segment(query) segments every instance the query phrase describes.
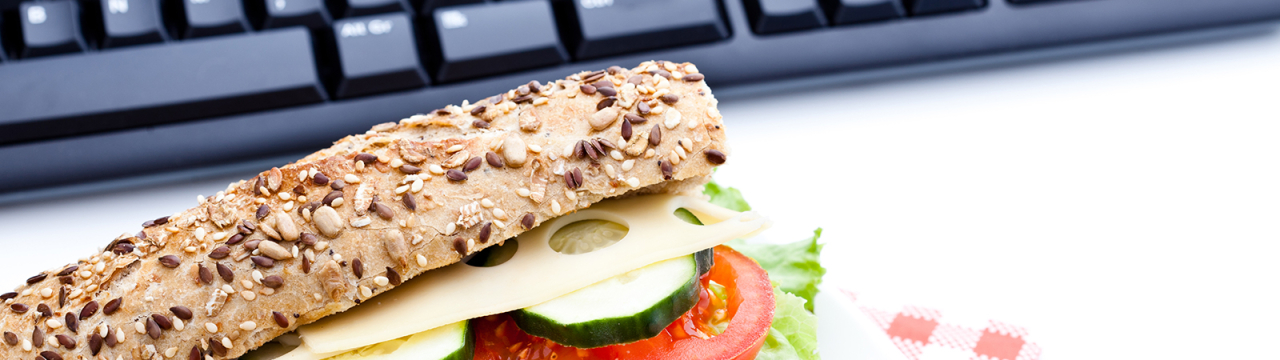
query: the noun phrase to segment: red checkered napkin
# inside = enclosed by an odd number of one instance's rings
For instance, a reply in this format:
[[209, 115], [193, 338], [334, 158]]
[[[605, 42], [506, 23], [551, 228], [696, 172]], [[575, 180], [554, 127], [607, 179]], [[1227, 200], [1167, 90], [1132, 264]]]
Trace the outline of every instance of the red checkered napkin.
[[876, 303], [861, 299], [857, 293], [842, 289], [840, 291], [883, 330], [908, 360], [1036, 360], [1040, 358], [1041, 349], [1029, 336], [1025, 328], [995, 320], [957, 316], [952, 312], [950, 318], [944, 317], [944, 312], [931, 308], [891, 303]]

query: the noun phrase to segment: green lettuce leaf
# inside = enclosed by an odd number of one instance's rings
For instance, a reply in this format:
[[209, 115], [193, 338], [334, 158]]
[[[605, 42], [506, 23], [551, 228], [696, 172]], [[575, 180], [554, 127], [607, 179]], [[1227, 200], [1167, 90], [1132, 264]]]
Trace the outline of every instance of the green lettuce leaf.
[[805, 309], [806, 301], [799, 297], [783, 292], [780, 288], [775, 286], [774, 295], [776, 304], [773, 323], [764, 344], [755, 360], [820, 360], [816, 335], [817, 320], [815, 315]]
[[819, 262], [819, 256], [823, 245], [817, 243], [823, 229], [819, 228], [814, 231], [814, 236], [809, 239], [786, 244], [748, 243], [740, 239], [731, 241], [727, 245], [740, 252], [756, 260], [759, 265], [767, 271], [771, 280], [777, 282], [782, 290], [800, 297], [807, 301], [805, 308], [811, 312], [813, 311], [813, 300], [818, 291], [818, 287], [826, 270]]
[[737, 189], [729, 187], [723, 187], [713, 181], [705, 185], [704, 194], [711, 196], [710, 203], [729, 209], [741, 212], [751, 210], [751, 208]]
[[[818, 228], [810, 239], [784, 244], [762, 244], [748, 243], [740, 239], [731, 241], [727, 245], [752, 258], [767, 272], [774, 285], [775, 309], [773, 322], [769, 333], [756, 359], [761, 360], [819, 360], [817, 337], [817, 319], [813, 312], [813, 300], [823, 275], [827, 272], [818, 261], [823, 245], [817, 243], [823, 229]], [[738, 211], [747, 211], [752, 209], [737, 189], [722, 186], [714, 182], [709, 182], [703, 193], [711, 197], [710, 202], [719, 206]], [[694, 219], [690, 222], [700, 224], [692, 214], [682, 214], [677, 209], [677, 216]]]

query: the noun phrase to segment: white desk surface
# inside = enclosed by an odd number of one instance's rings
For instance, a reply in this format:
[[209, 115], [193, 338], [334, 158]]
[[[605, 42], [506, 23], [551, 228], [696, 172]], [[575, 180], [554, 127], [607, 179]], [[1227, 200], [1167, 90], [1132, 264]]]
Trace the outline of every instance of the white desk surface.
[[[801, 239], [817, 227], [825, 227], [827, 283], [873, 295], [979, 314], [1027, 327], [1049, 359], [1210, 358], [1276, 357], [1280, 325], [1280, 125], [1280, 34], [921, 77], [727, 99], [721, 105], [735, 150], [716, 178], [743, 191], [755, 208], [776, 219], [776, 227], [763, 236], [778, 241]], [[1, 283], [16, 284], [35, 272], [89, 254], [122, 232], [137, 232], [140, 222], [194, 205], [196, 194], [212, 194], [242, 175], [0, 207]]]

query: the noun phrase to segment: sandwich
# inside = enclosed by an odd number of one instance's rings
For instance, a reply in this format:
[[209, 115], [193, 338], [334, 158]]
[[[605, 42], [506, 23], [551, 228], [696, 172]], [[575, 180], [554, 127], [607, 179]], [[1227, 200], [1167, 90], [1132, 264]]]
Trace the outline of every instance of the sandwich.
[[94, 255], [35, 274], [13, 291], [0, 295], [7, 309], [0, 311], [3, 359], [271, 359], [294, 360], [414, 359], [817, 359], [815, 330], [811, 301], [823, 271], [817, 263], [817, 237], [790, 245], [749, 244], [739, 241], [767, 229], [770, 220], [750, 210], [737, 192], [709, 181], [714, 168], [727, 162], [729, 151], [723, 122], [712, 93], [694, 65], [651, 60], [631, 69], [618, 67], [577, 73], [543, 85], [535, 80], [508, 92], [383, 124], [292, 163], [231, 184], [187, 210], [143, 222], [141, 230], [116, 237]]

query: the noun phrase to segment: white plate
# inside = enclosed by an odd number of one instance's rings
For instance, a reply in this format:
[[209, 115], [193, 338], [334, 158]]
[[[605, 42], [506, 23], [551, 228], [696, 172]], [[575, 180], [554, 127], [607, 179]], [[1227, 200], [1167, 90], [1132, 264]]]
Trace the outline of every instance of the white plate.
[[818, 318], [818, 337], [820, 354], [824, 360], [905, 360], [904, 356], [891, 341], [885, 332], [860, 310], [835, 287], [822, 287], [815, 299], [815, 312]]

